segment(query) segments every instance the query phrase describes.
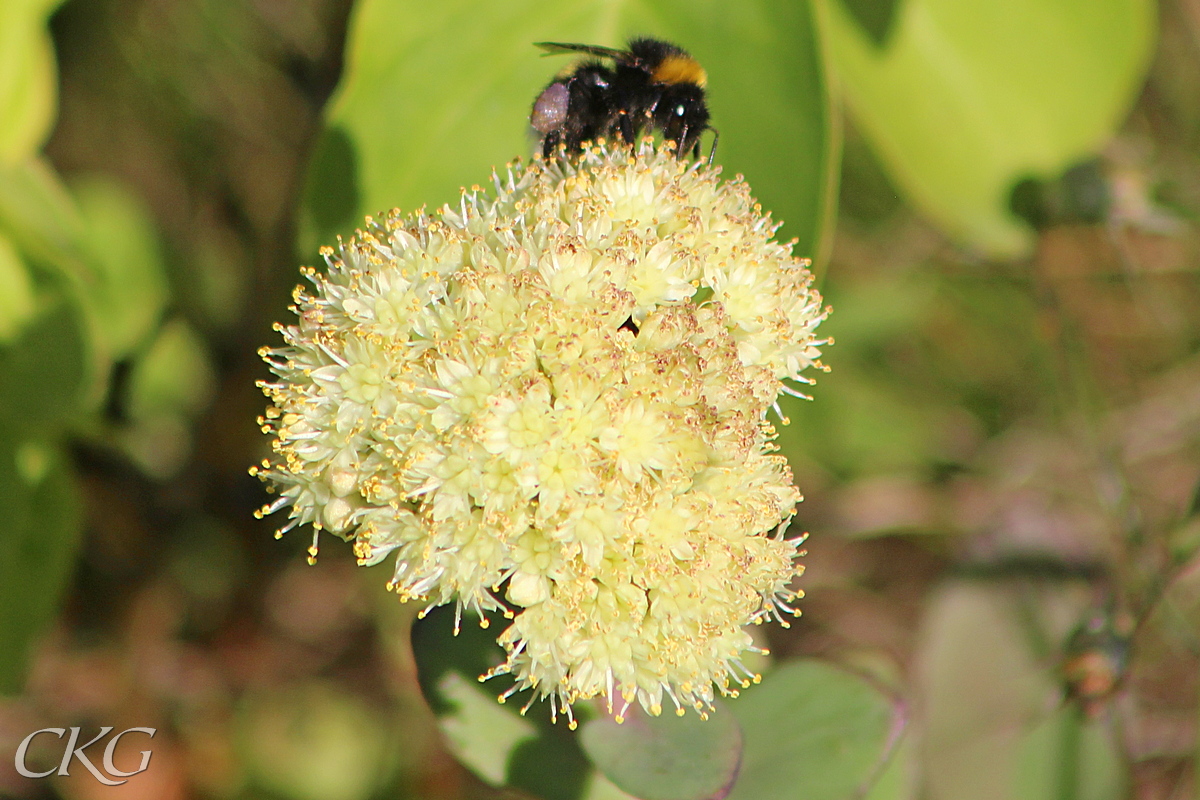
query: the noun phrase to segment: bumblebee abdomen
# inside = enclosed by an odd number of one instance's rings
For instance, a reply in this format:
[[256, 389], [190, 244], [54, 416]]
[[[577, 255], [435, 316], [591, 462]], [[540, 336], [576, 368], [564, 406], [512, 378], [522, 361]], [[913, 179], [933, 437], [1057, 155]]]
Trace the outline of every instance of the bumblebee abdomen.
[[533, 128], [543, 135], [562, 128], [566, 120], [569, 106], [569, 89], [566, 83], [555, 81], [545, 88], [535, 101], [530, 117], [530, 121]]

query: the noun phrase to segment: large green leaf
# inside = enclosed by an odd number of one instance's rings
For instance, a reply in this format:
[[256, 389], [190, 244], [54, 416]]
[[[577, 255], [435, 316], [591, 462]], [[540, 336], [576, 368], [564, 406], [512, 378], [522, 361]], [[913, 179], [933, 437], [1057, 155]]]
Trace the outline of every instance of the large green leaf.
[[23, 325], [31, 319], [36, 312], [33, 281], [28, 267], [5, 235], [0, 232], [0, 346], [6, 344], [17, 336]]
[[73, 181], [72, 187], [82, 219], [82, 234], [95, 282], [82, 296], [95, 307], [97, 320], [113, 359], [118, 360], [125, 357], [146, 340], [158, 323], [168, 298], [168, 288], [155, 228], [147, 209], [132, 193], [117, 182], [99, 175]]
[[90, 344], [83, 317], [67, 300], [61, 298], [45, 307], [21, 332], [21, 336], [0, 350], [0, 418], [23, 432], [37, 431], [53, 437], [59, 433], [68, 419], [78, 414], [88, 401], [92, 364]]
[[90, 273], [85, 266], [82, 221], [74, 200], [51, 165], [45, 159], [33, 158], [11, 166], [0, 165], [0, 229], [26, 257], [42, 266], [63, 272], [73, 280], [86, 284]]
[[677, 716], [669, 711], [654, 718], [635, 707], [621, 725], [608, 716], [589, 721], [581, 730], [581, 740], [585, 751], [595, 765], [618, 787], [643, 800], [702, 800], [724, 796], [737, 777], [743, 754], [742, 732], [736, 718], [724, 704], [706, 720], [693, 713]]
[[306, 214], [310, 245], [326, 242], [360, 224], [362, 215], [455, 201], [460, 187], [487, 183], [490, 168], [535, 151], [526, 116], [535, 96], [555, 73], [571, 65], [569, 58], [541, 58], [531, 42], [549, 40], [621, 45], [629, 35], [644, 34], [678, 41], [707, 67], [714, 124], [721, 130], [717, 161], [730, 171], [744, 173], [760, 200], [788, 223], [787, 234], [798, 237], [800, 254], [817, 254], [833, 212], [831, 197], [839, 152], [811, 3], [755, 0], [734, 4], [672, 0], [633, 0], [565, 5], [549, 0], [489, 3], [454, 0], [433, 4], [406, 0], [365, 0], [355, 6], [349, 38], [345, 76], [329, 112], [327, 132], [313, 162], [308, 183]]
[[861, 796], [881, 772], [894, 729], [894, 714], [891, 702], [863, 679], [817, 661], [800, 661], [781, 665], [767, 675], [761, 686], [750, 689], [729, 705], [743, 726], [745, 752], [741, 772], [729, 800], [847, 800]]
[[53, 0], [7, 0], [0, 4], [0, 121], [0, 164], [13, 164], [34, 155], [40, 148], [52, 127], [57, 105], [57, 73], [52, 41], [45, 27], [46, 15], [58, 2]]
[[80, 500], [63, 455], [56, 446], [36, 438], [28, 438], [24, 430], [0, 418], [0, 514], [4, 520], [0, 530], [0, 695], [20, 692], [31, 647], [53, 616], [70, 575], [78, 545], [82, 521]]
[[626, 32], [658, 31], [685, 44], [708, 67], [711, 108], [721, 137], [716, 160], [731, 173], [743, 173], [756, 197], [778, 219], [786, 223], [780, 236], [797, 238], [796, 252], [823, 264], [836, 214], [836, 195], [841, 153], [840, 122], [835, 115], [818, 23], [824, 11], [820, 2], [775, 0], [730, 3], [680, 1], [656, 3], [645, 21]]
[[[39, 302], [57, 307], [62, 320], [43, 320], [44, 324], [73, 325], [87, 358], [82, 375], [85, 384], [81, 396], [71, 399], [77, 404], [94, 408], [105, 395], [111, 364], [110, 337], [106, 335], [106, 314], [112, 310], [106, 302], [110, 290], [120, 293], [112, 284], [121, 280], [93, 264], [83, 219], [76, 201], [48, 161], [43, 158], [30, 158], [16, 165], [0, 166], [0, 235], [6, 236], [36, 277], [35, 286], [46, 294]], [[45, 355], [47, 346], [35, 336], [29, 339], [27, 357], [35, 360]], [[34, 396], [48, 396], [52, 393], [38, 384], [29, 384], [14, 391]], [[14, 394], [0, 382], [0, 413], [5, 413], [5, 398]], [[30, 362], [35, 368], [61, 374], [52, 363], [37, 365]], [[33, 409], [40, 416], [59, 414], [57, 410], [47, 413]], [[8, 386], [21, 386], [21, 382], [13, 379]], [[96, 259], [111, 258], [118, 254], [109, 253]], [[96, 244], [105, 242], [103, 235]]]
[[883, 45], [846, 7], [847, 0], [830, 0], [829, 28], [831, 50], [849, 106], [899, 188], [949, 234], [994, 256], [1012, 256], [1028, 246], [1030, 231], [1009, 212], [1009, 194], [1016, 183], [1025, 178], [1055, 179], [1070, 164], [1097, 153], [1123, 118], [1141, 82], [1152, 47], [1155, 15], [1152, 0], [901, 0]]
[[[455, 608], [451, 605], [439, 607], [414, 624], [412, 634], [413, 650], [420, 686], [435, 715], [449, 749], [465, 765], [491, 785], [515, 787], [543, 800], [574, 800], [584, 796], [592, 770], [575, 736], [560, 713], [558, 724], [550, 722], [549, 701], [532, 702], [527, 715], [519, 713], [530, 699], [530, 691], [518, 693], [502, 706], [496, 698], [512, 681], [504, 677], [482, 686], [478, 677], [504, 661], [504, 651], [496, 642], [496, 633], [509, 623], [497, 613], [490, 618], [487, 630], [480, 627], [472, 615], [462, 621], [459, 634], [455, 636]], [[588, 713], [587, 706], [579, 705], [575, 713]]]
[[916, 749], [916, 740], [914, 736], [904, 736], [888, 756], [887, 762], [867, 792], [862, 796], [862, 800], [914, 800], [919, 797], [919, 781]]

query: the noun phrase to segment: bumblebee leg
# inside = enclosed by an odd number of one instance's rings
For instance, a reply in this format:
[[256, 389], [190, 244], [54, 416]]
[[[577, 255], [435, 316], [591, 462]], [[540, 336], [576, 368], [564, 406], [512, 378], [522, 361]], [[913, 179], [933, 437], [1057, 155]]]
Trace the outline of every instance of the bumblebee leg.
[[[719, 132], [714, 128], [710, 127], [709, 129], [713, 132], [714, 136], [707, 162], [710, 167], [712, 165], [719, 137]], [[697, 156], [698, 154], [699, 143], [697, 141]]]
[[618, 130], [623, 140], [631, 147], [635, 144], [633, 124], [628, 114], [621, 112], [618, 117]]

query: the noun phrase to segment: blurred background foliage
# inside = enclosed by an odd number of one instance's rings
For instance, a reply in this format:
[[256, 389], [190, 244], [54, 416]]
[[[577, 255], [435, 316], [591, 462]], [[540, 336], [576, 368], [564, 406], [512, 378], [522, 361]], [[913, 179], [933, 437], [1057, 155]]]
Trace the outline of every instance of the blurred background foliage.
[[[0, 797], [90, 799], [102, 790], [87, 773], [32, 782], [16, 775], [10, 756], [27, 733], [47, 726], [156, 726], [151, 769], [110, 794], [151, 799], [590, 798], [746, 797], [968, 800], [1195, 797], [1200, 691], [1200, 4], [1193, 0], [864, 0], [416, 2], [412, 0], [8, 0], [0, 5], [0, 629]], [[385, 578], [334, 544], [309, 568], [299, 539], [277, 543], [252, 514], [264, 492], [245, 471], [268, 447], [252, 422], [265, 404], [253, 384], [267, 372], [254, 353], [286, 311], [297, 268], [368, 214], [442, 204], [534, 147], [525, 119], [533, 96], [569, 60], [540, 58], [531, 41], [560, 40], [617, 45], [637, 32], [680, 42], [706, 66], [722, 168], [743, 175], [821, 272], [835, 342], [811, 403], [789, 402], [780, 441], [807, 498], [794, 525], [811, 531], [803, 618], [790, 629], [761, 630], [774, 659], [752, 665], [767, 677], [707, 722], [635, 719], [618, 728], [589, 713], [578, 735], [493, 701], [499, 688], [474, 681], [494, 656], [494, 634], [469, 626], [454, 640], [444, 612], [421, 621], [382, 590]], [[59, 760], [48, 739], [30, 765]]]

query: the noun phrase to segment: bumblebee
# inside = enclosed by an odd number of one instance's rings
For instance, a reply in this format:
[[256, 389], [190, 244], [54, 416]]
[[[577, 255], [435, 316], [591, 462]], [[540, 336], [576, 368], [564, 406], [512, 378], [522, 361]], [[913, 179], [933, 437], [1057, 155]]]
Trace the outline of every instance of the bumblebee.
[[535, 43], [549, 54], [576, 52], [592, 56], [551, 82], [535, 99], [530, 118], [532, 127], [542, 136], [542, 155], [550, 158], [561, 144], [568, 154], [580, 152], [583, 143], [601, 137], [618, 138], [631, 145], [643, 131], [657, 131], [674, 144], [679, 155], [691, 152], [699, 158], [699, 139], [705, 130], [713, 130], [714, 138], [709, 163], [715, 153], [717, 132], [710, 124], [705, 97], [706, 72], [694, 58], [678, 46], [652, 38], [634, 38], [624, 50], [592, 45], [549, 42]]

